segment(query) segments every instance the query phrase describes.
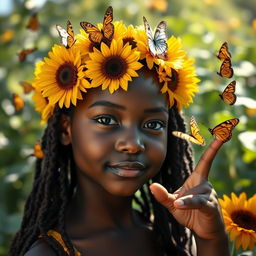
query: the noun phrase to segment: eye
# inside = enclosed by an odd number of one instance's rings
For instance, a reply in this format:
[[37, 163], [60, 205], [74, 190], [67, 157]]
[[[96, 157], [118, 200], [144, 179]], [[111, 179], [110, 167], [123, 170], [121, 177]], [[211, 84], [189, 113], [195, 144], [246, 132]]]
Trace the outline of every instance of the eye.
[[108, 126], [113, 126], [118, 124], [116, 120], [113, 117], [105, 115], [101, 115], [103, 116], [99, 116], [93, 119], [100, 124]]
[[144, 128], [154, 130], [161, 130], [166, 127], [165, 123], [163, 121], [157, 120], [151, 120], [149, 121], [144, 124]]

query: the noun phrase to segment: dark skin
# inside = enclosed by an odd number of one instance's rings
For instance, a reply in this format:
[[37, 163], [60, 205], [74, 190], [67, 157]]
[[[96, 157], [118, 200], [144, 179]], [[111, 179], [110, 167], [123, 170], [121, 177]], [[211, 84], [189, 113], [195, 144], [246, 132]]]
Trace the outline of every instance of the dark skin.
[[[167, 127], [168, 115], [165, 99], [151, 79], [141, 76], [130, 83], [128, 93], [120, 89], [113, 94], [98, 88], [89, 90], [85, 101], [81, 101], [75, 109], [72, 118], [64, 115], [62, 121], [63, 131], [60, 139], [64, 145], [72, 144], [74, 158], [77, 168], [77, 190], [67, 212], [66, 225], [67, 232], [74, 246], [84, 255], [157, 255], [151, 230], [147, 226], [132, 208], [132, 196], [144, 183], [157, 174], [166, 156]], [[170, 211], [179, 223], [189, 228], [195, 233], [198, 255], [216, 256], [229, 255], [226, 235], [215, 191], [207, 180], [211, 163], [223, 142], [215, 139], [206, 150], [192, 174], [180, 189], [173, 194], [169, 194], [160, 184], [152, 184], [150, 188], [156, 199]], [[40, 255], [45, 245], [41, 242], [25, 255]], [[53, 252], [47, 252], [47, 255], [57, 255]]]

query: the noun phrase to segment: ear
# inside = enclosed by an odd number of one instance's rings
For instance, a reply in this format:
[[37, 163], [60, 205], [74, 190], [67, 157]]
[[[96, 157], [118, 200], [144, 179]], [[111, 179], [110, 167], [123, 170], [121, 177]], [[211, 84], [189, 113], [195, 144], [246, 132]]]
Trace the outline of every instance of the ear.
[[62, 144], [66, 146], [72, 143], [71, 132], [71, 119], [68, 115], [62, 114], [60, 120], [60, 140]]

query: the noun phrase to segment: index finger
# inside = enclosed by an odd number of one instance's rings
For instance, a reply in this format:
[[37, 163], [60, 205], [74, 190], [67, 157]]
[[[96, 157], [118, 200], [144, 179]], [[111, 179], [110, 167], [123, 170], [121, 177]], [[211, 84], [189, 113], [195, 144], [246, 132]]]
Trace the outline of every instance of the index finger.
[[213, 160], [221, 146], [223, 145], [223, 141], [217, 138], [215, 138], [204, 152], [200, 158], [195, 168], [194, 172], [196, 172], [200, 174], [203, 177], [207, 179], [208, 179], [209, 174], [211, 165]]

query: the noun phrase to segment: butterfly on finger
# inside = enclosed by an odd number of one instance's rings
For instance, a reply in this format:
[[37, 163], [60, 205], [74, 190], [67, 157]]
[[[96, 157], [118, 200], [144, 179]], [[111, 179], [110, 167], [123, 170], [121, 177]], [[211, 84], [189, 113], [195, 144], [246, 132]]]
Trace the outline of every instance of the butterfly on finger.
[[228, 43], [226, 42], [224, 42], [220, 48], [218, 54], [217, 53], [217, 58], [221, 60], [224, 60], [228, 58], [230, 59], [231, 58], [231, 54], [228, 49]]
[[232, 81], [232, 82], [228, 84], [222, 93], [223, 94], [219, 94], [219, 95], [224, 102], [230, 105], [232, 105], [236, 102], [236, 98], [237, 98], [235, 94], [235, 91], [236, 81]]
[[111, 41], [113, 37], [114, 33], [114, 26], [112, 22], [113, 20], [113, 9], [110, 5], [106, 10], [103, 21], [103, 25], [102, 29], [100, 29], [92, 24], [88, 22], [80, 22], [81, 27], [85, 30], [85, 32], [89, 34], [89, 39], [92, 43], [99, 44], [102, 42], [109, 44]]
[[165, 21], [161, 21], [157, 26], [153, 36], [153, 33], [148, 22], [144, 16], [143, 18], [146, 33], [148, 40], [148, 45], [150, 53], [153, 57], [156, 57], [162, 59], [166, 59], [167, 55], [167, 51], [168, 47], [167, 43], [166, 28], [167, 26]]
[[172, 134], [177, 137], [183, 139], [187, 140], [198, 145], [204, 146], [205, 144], [205, 140], [201, 134], [200, 135], [199, 128], [196, 121], [194, 117], [192, 116], [190, 119], [190, 130], [191, 134], [190, 135], [179, 131], [172, 131]]
[[59, 25], [56, 25], [56, 28], [58, 32], [60, 37], [61, 37], [62, 44], [67, 48], [69, 48], [73, 46], [75, 42], [74, 33], [72, 25], [70, 21], [68, 19], [67, 23], [67, 27], [66, 30]]
[[211, 134], [215, 136], [219, 139], [224, 142], [226, 142], [230, 140], [232, 136], [232, 131], [239, 122], [239, 119], [237, 118], [233, 118], [235, 119], [230, 119], [223, 122], [214, 127], [213, 129], [209, 128], [208, 129]]

